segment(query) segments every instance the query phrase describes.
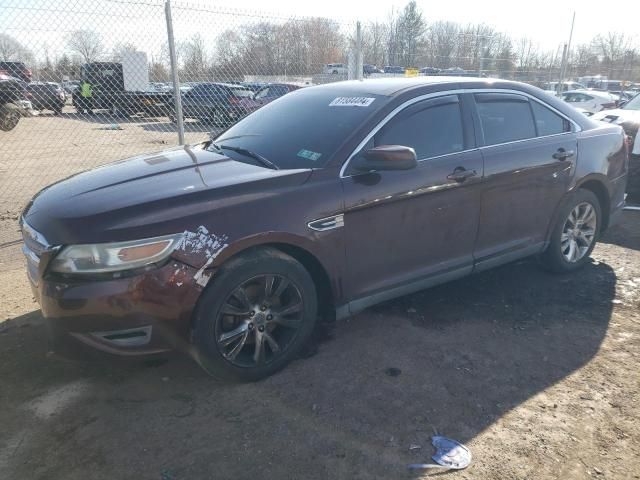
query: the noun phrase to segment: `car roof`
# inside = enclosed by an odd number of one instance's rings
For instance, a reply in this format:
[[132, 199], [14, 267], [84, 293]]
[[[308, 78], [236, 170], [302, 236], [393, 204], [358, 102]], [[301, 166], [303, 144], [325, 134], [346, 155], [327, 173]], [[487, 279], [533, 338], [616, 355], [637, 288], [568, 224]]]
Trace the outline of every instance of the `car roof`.
[[488, 78], [447, 76], [421, 76], [417, 77], [405, 77], [383, 78], [344, 81], [308, 87], [314, 89], [324, 88], [328, 90], [333, 89], [344, 94], [352, 93], [357, 94], [365, 93], [384, 96], [393, 96], [409, 90], [430, 86], [439, 86], [449, 84], [456, 88], [511, 88], [521, 90], [527, 87], [523, 83]]

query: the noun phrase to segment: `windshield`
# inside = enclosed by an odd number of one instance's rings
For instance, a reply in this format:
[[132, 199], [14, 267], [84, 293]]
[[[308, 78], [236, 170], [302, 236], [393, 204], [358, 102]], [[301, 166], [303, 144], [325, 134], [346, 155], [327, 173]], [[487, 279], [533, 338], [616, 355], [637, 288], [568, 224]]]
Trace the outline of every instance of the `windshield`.
[[311, 168], [323, 168], [346, 139], [372, 115], [388, 102], [388, 97], [363, 93], [344, 93], [337, 89], [315, 89], [311, 87], [288, 94], [258, 110], [231, 128], [215, 139], [216, 144], [243, 148], [261, 155], [282, 169]]
[[640, 110], [640, 94], [636, 94], [636, 96], [625, 104], [622, 108], [626, 110]]

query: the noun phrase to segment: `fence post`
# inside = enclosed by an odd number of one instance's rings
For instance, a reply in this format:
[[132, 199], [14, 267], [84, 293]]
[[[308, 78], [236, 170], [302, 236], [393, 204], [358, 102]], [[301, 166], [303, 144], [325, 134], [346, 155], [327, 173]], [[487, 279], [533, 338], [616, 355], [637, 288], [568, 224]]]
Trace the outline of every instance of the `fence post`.
[[174, 91], [174, 105], [177, 122], [178, 140], [179, 145], [185, 145], [184, 134], [184, 127], [181, 94], [179, 79], [174, 37], [171, 10], [171, 0], [166, 0], [165, 5], [165, 12], [167, 27], [168, 44], [169, 48], [171, 68]]
[[356, 35], [356, 79], [363, 80], [363, 63], [362, 40], [362, 36], [361, 25], [360, 21], [357, 22]]

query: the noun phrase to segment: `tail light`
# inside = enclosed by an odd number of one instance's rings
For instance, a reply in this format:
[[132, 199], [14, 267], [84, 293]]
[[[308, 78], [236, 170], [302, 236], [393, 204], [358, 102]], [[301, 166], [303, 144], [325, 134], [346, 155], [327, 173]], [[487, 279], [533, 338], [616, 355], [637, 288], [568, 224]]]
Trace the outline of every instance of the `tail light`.
[[26, 69], [25, 73], [28, 78], [31, 79], [32, 77], [32, 73], [31, 69]]

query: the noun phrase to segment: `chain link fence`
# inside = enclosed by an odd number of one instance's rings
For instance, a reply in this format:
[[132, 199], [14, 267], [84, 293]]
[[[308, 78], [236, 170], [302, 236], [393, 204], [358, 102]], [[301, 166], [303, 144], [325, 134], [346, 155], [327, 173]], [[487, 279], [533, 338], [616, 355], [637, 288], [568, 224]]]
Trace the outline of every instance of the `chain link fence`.
[[300, 87], [348, 78], [350, 57], [353, 76], [356, 21], [286, 16], [213, 7], [206, 3], [113, 0], [23, 1], [0, 1], [0, 82], [22, 80], [27, 103], [18, 99], [24, 115], [10, 131], [0, 131], [0, 248], [19, 242], [18, 217], [24, 206], [41, 188], [74, 174], [116, 160], [180, 144], [200, 142], [276, 98]]
[[[411, 3], [399, 14], [385, 22], [368, 21], [361, 29], [356, 19], [308, 17], [242, 11], [216, 6], [202, 0], [57, 0], [0, 0], [0, 101], [13, 92], [20, 115], [1, 115], [0, 130], [0, 269], [3, 265], [2, 248], [19, 243], [18, 216], [31, 197], [45, 186], [82, 171], [120, 159], [177, 145], [202, 141], [273, 100], [298, 88], [350, 78], [437, 74], [467, 74], [517, 79], [541, 86], [562, 76], [562, 50], [539, 52], [530, 41], [517, 41], [484, 25], [458, 25], [451, 22], [426, 23]], [[640, 64], [629, 51], [615, 62], [598, 61], [599, 69], [585, 70], [596, 62], [579, 48], [566, 66], [567, 78], [584, 74], [615, 73], [626, 78], [640, 77]]]

